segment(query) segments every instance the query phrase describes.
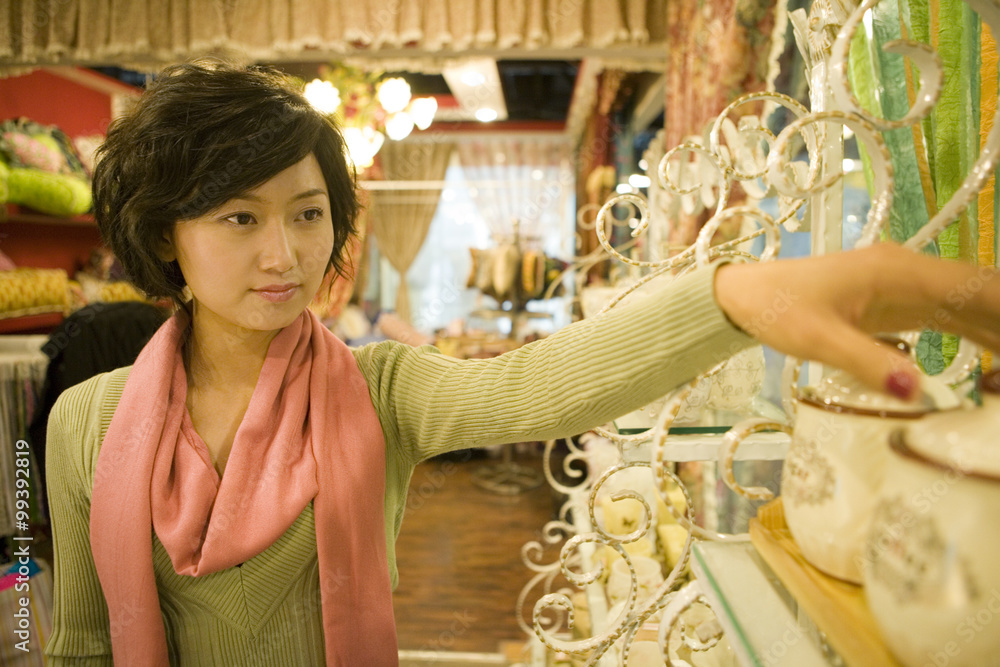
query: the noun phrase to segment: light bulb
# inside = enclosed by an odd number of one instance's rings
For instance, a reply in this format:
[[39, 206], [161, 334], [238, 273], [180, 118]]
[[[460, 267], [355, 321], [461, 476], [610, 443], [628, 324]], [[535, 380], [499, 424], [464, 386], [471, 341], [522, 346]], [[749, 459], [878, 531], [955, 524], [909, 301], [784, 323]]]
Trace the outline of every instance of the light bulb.
[[651, 187], [651, 179], [647, 176], [640, 174], [631, 174], [628, 178], [628, 184], [632, 187], [638, 189]]
[[475, 87], [484, 84], [486, 80], [485, 76], [481, 73], [474, 70], [466, 70], [461, 75], [461, 80], [466, 86]]
[[402, 111], [389, 116], [385, 123], [385, 131], [389, 138], [397, 141], [406, 138], [412, 131], [414, 127], [414, 121], [410, 114]]
[[304, 91], [304, 95], [309, 103], [319, 111], [325, 114], [331, 114], [336, 112], [340, 105], [341, 101], [339, 91], [331, 82], [321, 80], [317, 78], [306, 85]]
[[423, 97], [412, 100], [408, 110], [413, 119], [414, 123], [418, 129], [423, 130], [427, 129], [432, 123], [438, 107], [437, 100], [433, 97]]
[[381, 82], [378, 87], [377, 94], [378, 101], [388, 114], [392, 114], [401, 111], [409, 104], [411, 96], [411, 90], [409, 85], [404, 79], [396, 77], [388, 79]]
[[475, 116], [479, 121], [484, 122], [490, 122], [494, 120], [498, 117], [497, 111], [491, 108], [480, 108], [475, 112]]
[[349, 157], [356, 167], [363, 169], [371, 166], [374, 161], [374, 157], [380, 149], [384, 141], [384, 135], [370, 127], [359, 128], [349, 127], [343, 130], [343, 136]]

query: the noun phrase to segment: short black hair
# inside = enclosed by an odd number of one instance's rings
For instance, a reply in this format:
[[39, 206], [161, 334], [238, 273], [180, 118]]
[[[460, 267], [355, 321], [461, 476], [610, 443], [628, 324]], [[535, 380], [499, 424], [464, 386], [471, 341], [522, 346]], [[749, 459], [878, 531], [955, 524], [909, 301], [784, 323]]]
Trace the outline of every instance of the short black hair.
[[344, 249], [355, 231], [359, 205], [356, 189], [356, 172], [348, 159], [342, 134], [330, 117], [315, 110], [304, 98], [297, 83], [274, 68], [214, 60], [199, 60], [168, 67], [157, 76], [129, 113], [113, 122], [99, 151], [93, 182], [95, 215], [102, 237], [121, 262], [130, 280], [151, 298], [169, 298], [180, 305], [185, 282], [177, 262], [163, 262], [156, 253], [165, 235], [179, 221], [200, 217], [272, 178], [313, 153], [319, 164], [329, 193], [334, 241], [329, 267], [344, 276]]

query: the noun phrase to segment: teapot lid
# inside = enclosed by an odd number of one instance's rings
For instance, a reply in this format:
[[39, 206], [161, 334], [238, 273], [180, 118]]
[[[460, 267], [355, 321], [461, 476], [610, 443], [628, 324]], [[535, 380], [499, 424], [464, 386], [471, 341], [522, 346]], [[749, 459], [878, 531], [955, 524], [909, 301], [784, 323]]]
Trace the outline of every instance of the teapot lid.
[[903, 455], [940, 468], [944, 468], [968, 476], [1000, 481], [1000, 448], [997, 444], [997, 435], [1000, 431], [1000, 370], [983, 375], [980, 385], [983, 401], [982, 407], [950, 411], [932, 415], [917, 423], [911, 425], [894, 439], [893, 449]]
[[[799, 396], [802, 401], [823, 409], [838, 412], [898, 419], [911, 419], [921, 417], [931, 412], [957, 407], [959, 402], [949, 388], [924, 375], [921, 386], [922, 391], [921, 400], [914, 402], [906, 401], [886, 393], [873, 390], [864, 385], [855, 377], [843, 371], [838, 371], [822, 379], [818, 385], [804, 388]], [[907, 354], [911, 351], [909, 344], [899, 337], [880, 334], [876, 338], [884, 345], [894, 347]]]
[[957, 402], [946, 387], [943, 392], [935, 387], [932, 381], [924, 381], [924, 399], [915, 403], [900, 399], [886, 393], [870, 389], [853, 376], [843, 371], [838, 371], [822, 379], [817, 385], [802, 388], [799, 398], [804, 402], [828, 410], [853, 414], [906, 419], [917, 418], [939, 409], [954, 407]]

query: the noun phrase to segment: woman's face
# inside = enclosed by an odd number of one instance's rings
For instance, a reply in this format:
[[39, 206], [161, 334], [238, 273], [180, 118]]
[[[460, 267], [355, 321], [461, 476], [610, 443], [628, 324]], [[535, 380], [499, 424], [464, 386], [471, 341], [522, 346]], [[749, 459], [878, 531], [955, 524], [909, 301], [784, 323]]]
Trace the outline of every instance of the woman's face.
[[303, 311], [317, 292], [329, 262], [333, 245], [333, 233], [328, 192], [318, 160], [311, 154], [262, 185], [227, 202], [216, 210], [197, 218], [175, 223], [162, 255], [166, 261], [177, 260], [194, 300], [194, 316], [199, 325], [237, 330], [275, 331], [291, 324]]

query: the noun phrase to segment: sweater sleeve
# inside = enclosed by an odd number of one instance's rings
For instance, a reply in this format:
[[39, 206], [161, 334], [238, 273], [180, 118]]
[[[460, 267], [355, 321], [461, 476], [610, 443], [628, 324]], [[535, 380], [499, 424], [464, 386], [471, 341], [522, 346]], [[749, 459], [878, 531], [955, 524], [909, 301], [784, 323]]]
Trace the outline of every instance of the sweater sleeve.
[[399, 453], [414, 463], [447, 451], [469, 447], [566, 437], [579, 434], [643, 406], [754, 343], [753, 339], [734, 327], [715, 303], [713, 288], [717, 264], [675, 280], [670, 276], [654, 280], [642, 296], [628, 300], [599, 317], [575, 323], [548, 337], [492, 359], [460, 360], [446, 356], [429, 347], [415, 348], [392, 342], [373, 344], [356, 352], [388, 439], [396, 443]]
[[100, 387], [106, 378], [99, 376], [63, 393], [54, 405], [48, 424], [46, 465], [54, 547], [54, 603], [52, 631], [44, 649], [48, 665], [62, 666], [109, 667], [113, 665], [108, 611], [91, 553], [89, 529], [92, 466], [100, 431]]

